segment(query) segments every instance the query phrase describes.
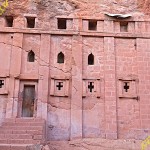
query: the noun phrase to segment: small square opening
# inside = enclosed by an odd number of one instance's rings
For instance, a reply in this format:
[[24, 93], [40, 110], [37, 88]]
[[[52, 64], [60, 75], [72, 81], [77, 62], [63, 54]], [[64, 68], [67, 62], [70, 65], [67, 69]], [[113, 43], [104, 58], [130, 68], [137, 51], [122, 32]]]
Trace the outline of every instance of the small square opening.
[[120, 22], [120, 31], [123, 32], [128, 32], [128, 22]]
[[11, 16], [7, 16], [5, 17], [6, 23], [6, 27], [13, 27], [13, 17]]
[[26, 17], [27, 21], [27, 28], [35, 28], [35, 17]]
[[64, 19], [60, 18], [62, 19], [58, 19], [58, 29], [66, 29], [67, 27], [67, 21], [68, 20]]
[[97, 21], [95, 20], [89, 20], [89, 24], [88, 29], [91, 30], [97, 30]]

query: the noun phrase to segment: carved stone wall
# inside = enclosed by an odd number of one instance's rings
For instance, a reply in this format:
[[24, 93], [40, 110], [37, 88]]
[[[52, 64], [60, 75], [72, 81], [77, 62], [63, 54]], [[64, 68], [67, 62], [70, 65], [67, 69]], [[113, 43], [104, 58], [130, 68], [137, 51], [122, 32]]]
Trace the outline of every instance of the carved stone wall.
[[[139, 9], [137, 1], [124, 1], [120, 0], [112, 1], [100, 1], [96, 0], [90, 1], [83, 0], [69, 1], [63, 1], [59, 0], [53, 1], [45, 0], [25, 1], [21, 0], [19, 3], [14, 1], [9, 2], [9, 7], [3, 16], [0, 17], [0, 124], [5, 118], [20, 117], [21, 115], [22, 104], [23, 98], [22, 93], [25, 85], [32, 86], [34, 85], [36, 93], [34, 107], [34, 117], [43, 118], [47, 121], [47, 138], [50, 140], [68, 140], [80, 138], [97, 137], [112, 139], [122, 138], [126, 139], [130, 138], [143, 139], [150, 133], [150, 118], [149, 89], [150, 71], [149, 67], [150, 61], [149, 57], [150, 41], [150, 18]], [[123, 19], [105, 16], [105, 12], [112, 13], [130, 13], [131, 17]], [[6, 16], [13, 16], [13, 23], [11, 27], [5, 23], [9, 21]]]

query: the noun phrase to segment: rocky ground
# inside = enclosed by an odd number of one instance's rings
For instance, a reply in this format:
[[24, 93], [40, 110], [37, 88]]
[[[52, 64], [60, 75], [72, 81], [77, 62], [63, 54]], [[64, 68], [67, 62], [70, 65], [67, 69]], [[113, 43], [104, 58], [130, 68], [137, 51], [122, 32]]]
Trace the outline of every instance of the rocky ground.
[[[141, 150], [141, 141], [133, 140], [111, 140], [101, 139], [97, 139], [93, 138], [95, 139], [87, 139], [71, 141], [65, 141], [67, 142], [59, 141], [55, 142], [55, 141], [48, 142], [48, 143], [50, 150]], [[150, 146], [145, 149], [146, 150], [150, 150]]]
[[80, 140], [64, 141], [51, 141], [47, 142], [47, 146], [45, 143], [44, 145], [46, 146], [38, 145], [27, 146], [26, 150], [146, 150], [150, 150], [150, 145], [146, 147], [143, 149], [141, 147], [141, 142], [143, 141], [135, 140], [120, 140], [122, 139], [117, 140], [113, 140], [94, 138], [88, 138]]

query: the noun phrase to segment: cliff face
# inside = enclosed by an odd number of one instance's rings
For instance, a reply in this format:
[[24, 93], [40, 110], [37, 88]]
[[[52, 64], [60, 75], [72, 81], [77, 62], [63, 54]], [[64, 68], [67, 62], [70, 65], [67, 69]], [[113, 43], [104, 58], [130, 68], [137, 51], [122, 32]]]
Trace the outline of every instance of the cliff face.
[[139, 9], [140, 7], [145, 14], [150, 14], [150, 1], [148, 0], [139, 0], [138, 3]]
[[24, 13], [33, 13], [38, 15], [39, 17], [47, 19], [53, 17], [57, 15], [64, 15], [83, 16], [91, 16], [95, 17], [106, 12], [113, 13], [132, 13], [133, 15], [138, 13], [138, 15], [145, 13], [145, 14], [149, 13], [150, 5], [150, 1], [148, 0], [18, 0], [20, 1], [14, 0], [13, 2], [9, 2], [9, 6], [5, 14], [9, 15], [10, 14], [14, 16], [18, 16], [23, 14]]

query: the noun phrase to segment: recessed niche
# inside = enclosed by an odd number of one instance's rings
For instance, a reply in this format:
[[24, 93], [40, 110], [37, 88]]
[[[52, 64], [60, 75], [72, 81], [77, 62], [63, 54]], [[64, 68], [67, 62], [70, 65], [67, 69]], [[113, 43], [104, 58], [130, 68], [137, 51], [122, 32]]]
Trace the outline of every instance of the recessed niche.
[[35, 53], [31, 50], [28, 54], [28, 59], [27, 57], [28, 62], [34, 62], [35, 60]]
[[27, 23], [27, 28], [35, 28], [35, 17], [26, 17]]
[[58, 22], [58, 29], [66, 29], [67, 27], [67, 20], [63, 18], [58, 18], [57, 22], [58, 20], [57, 24]]
[[128, 32], [128, 22], [120, 22], [120, 32]]
[[127, 77], [128, 78], [120, 78], [118, 84], [119, 88], [118, 86], [119, 92], [118, 90], [119, 94], [119, 98], [135, 99], [138, 99], [138, 79], [131, 78]]
[[88, 59], [88, 65], [94, 65], [94, 56], [91, 52], [91, 54], [89, 54]]
[[7, 27], [13, 27], [13, 16], [5, 16], [6, 26]]
[[60, 52], [57, 57], [57, 63], [61, 64], [64, 63], [64, 54], [61, 52]]
[[97, 21], [95, 20], [89, 20], [88, 29], [91, 30], [97, 30]]

